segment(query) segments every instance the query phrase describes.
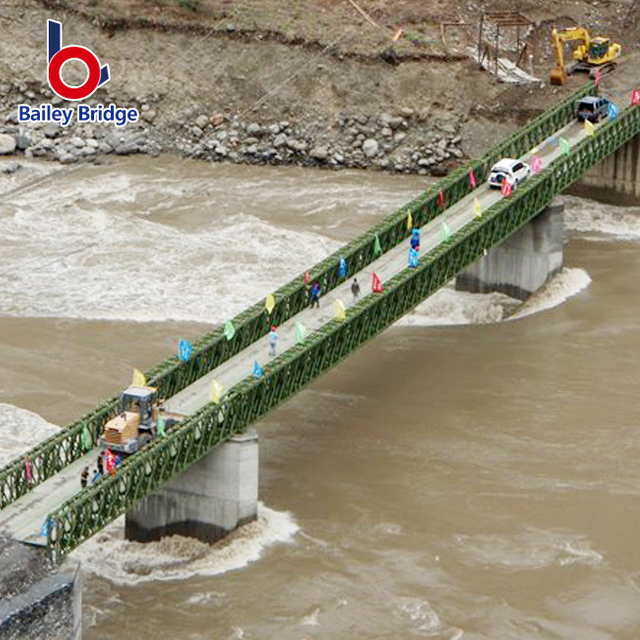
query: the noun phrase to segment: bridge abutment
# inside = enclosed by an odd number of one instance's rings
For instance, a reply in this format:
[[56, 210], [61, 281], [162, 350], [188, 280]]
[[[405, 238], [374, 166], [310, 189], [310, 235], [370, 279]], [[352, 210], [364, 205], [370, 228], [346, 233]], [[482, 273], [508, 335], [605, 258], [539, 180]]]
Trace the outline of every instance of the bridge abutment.
[[569, 188], [569, 193], [607, 203], [619, 205], [640, 205], [640, 135], [636, 135], [624, 145], [607, 157], [600, 163], [587, 170], [581, 179]]
[[130, 540], [145, 542], [156, 540], [169, 535], [182, 535], [213, 544], [239, 526], [256, 519], [258, 494], [258, 437], [254, 430], [235, 436], [209, 453], [179, 476], [167, 481], [161, 489], [146, 497], [131, 511], [126, 515], [125, 528], [125, 537]]
[[561, 269], [563, 260], [563, 219], [564, 207], [561, 202], [554, 201], [543, 211], [501, 244], [489, 250], [487, 255], [480, 258], [467, 269], [459, 274], [456, 279], [456, 289], [476, 293], [501, 292], [517, 299], [524, 300], [537, 290], [553, 275]]

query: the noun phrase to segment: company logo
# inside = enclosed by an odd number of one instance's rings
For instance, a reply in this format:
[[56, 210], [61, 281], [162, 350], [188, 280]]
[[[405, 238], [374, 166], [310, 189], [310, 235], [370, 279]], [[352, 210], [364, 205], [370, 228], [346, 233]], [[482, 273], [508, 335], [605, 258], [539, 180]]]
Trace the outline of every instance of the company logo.
[[[47, 53], [48, 57], [47, 72], [48, 83], [55, 94], [66, 101], [80, 101], [89, 97], [101, 86], [110, 80], [109, 64], [101, 65], [99, 59], [90, 49], [77, 45], [62, 46], [62, 23], [48, 19], [47, 24]], [[111, 123], [117, 127], [122, 127], [129, 123], [139, 122], [139, 111], [134, 108], [119, 108], [114, 104], [92, 106], [81, 104], [74, 108], [55, 107], [48, 102], [35, 107], [25, 104], [18, 105], [18, 122], [42, 122], [57, 123], [64, 127], [70, 126], [76, 116], [77, 122]], [[69, 60], [78, 60], [84, 64], [87, 70], [87, 77], [81, 86], [69, 86], [62, 78], [62, 68]]]
[[[48, 27], [47, 36], [48, 69], [47, 71], [48, 81], [51, 88], [59, 97], [71, 101], [78, 101], [86, 99], [94, 93], [97, 88], [107, 82], [110, 78], [108, 64], [101, 67], [99, 59], [90, 49], [77, 45], [69, 45], [62, 48], [62, 23], [50, 19], [46, 22]], [[70, 86], [62, 79], [61, 72], [64, 64], [71, 60], [78, 60], [86, 66], [88, 74], [84, 83], [79, 86]]]

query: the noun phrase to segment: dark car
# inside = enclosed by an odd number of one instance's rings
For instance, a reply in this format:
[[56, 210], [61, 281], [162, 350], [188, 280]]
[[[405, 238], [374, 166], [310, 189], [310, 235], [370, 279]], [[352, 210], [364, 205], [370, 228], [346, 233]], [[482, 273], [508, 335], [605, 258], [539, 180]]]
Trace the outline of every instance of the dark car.
[[576, 116], [579, 122], [582, 122], [588, 120], [593, 123], [600, 121], [603, 118], [607, 117], [608, 113], [609, 100], [605, 98], [597, 96], [586, 96], [576, 101]]

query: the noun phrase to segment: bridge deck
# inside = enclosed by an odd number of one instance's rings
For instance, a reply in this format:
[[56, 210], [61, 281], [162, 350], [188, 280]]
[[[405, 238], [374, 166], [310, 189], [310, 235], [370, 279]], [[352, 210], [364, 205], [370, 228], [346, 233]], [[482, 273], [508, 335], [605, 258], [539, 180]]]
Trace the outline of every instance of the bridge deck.
[[[48, 515], [80, 490], [79, 475], [84, 466], [95, 467], [97, 451], [93, 450], [90, 454], [70, 465], [1, 511], [0, 532], [28, 543], [46, 545], [46, 538], [41, 536], [41, 528]], [[217, 379], [227, 390], [252, 374], [254, 361], [264, 365], [269, 359], [267, 341], [264, 337], [234, 356], [214, 370], [168, 400], [166, 404], [168, 410], [190, 415], [210, 402], [211, 379]], [[499, 190], [490, 190], [485, 182], [471, 194], [444, 211], [442, 215], [421, 228], [421, 256], [442, 242], [442, 221], [446, 220], [452, 234], [474, 219], [473, 200], [477, 196], [484, 211], [501, 198]], [[350, 288], [353, 278], [349, 279], [320, 299], [320, 308], [307, 308], [278, 327], [279, 340], [277, 351], [281, 353], [295, 344], [294, 326], [296, 321], [302, 322], [310, 334], [334, 317], [334, 300], [339, 299], [347, 306], [353, 304]], [[383, 282], [406, 268], [409, 244], [407, 240], [385, 254], [356, 274], [361, 286], [361, 296], [369, 295], [373, 274], [374, 270]], [[574, 121], [554, 134], [563, 136], [572, 146], [585, 137], [584, 126]], [[543, 163], [543, 169], [562, 153], [556, 144], [541, 145], [538, 153]], [[528, 160], [531, 154], [525, 154], [521, 159]]]

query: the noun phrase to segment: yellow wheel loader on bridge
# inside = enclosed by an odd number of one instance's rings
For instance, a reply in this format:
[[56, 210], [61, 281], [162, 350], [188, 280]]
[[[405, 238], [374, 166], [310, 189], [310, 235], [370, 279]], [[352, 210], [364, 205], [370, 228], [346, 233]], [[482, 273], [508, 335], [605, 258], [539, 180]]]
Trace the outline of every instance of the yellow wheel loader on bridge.
[[[588, 72], [593, 79], [595, 73], [599, 68], [602, 74], [612, 71], [616, 65], [615, 61], [619, 56], [622, 48], [620, 44], [603, 37], [591, 37], [588, 30], [582, 27], [573, 27], [562, 30], [553, 29], [552, 36], [557, 55], [557, 68], [550, 70], [550, 84], [555, 85], [564, 85], [567, 75], [577, 72]], [[573, 62], [565, 67], [564, 60], [564, 43], [568, 41], [577, 41], [581, 43], [573, 52]]]

